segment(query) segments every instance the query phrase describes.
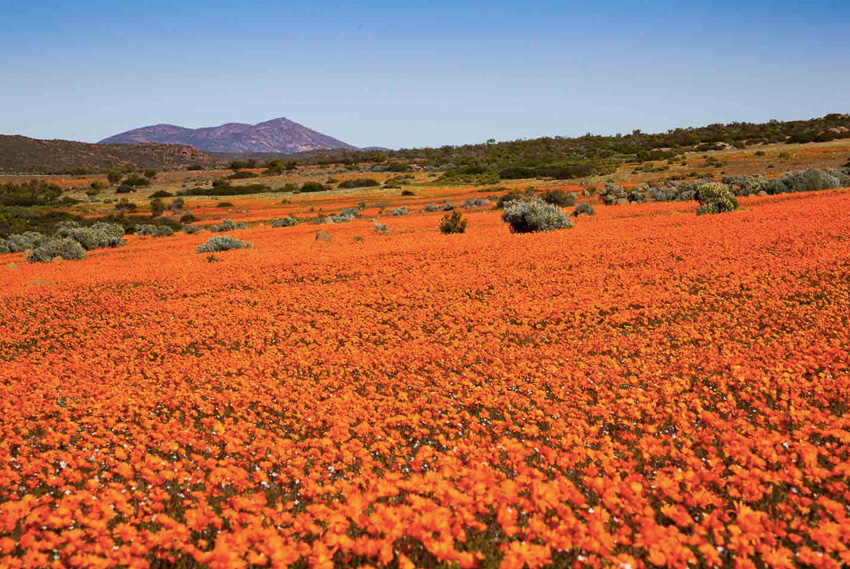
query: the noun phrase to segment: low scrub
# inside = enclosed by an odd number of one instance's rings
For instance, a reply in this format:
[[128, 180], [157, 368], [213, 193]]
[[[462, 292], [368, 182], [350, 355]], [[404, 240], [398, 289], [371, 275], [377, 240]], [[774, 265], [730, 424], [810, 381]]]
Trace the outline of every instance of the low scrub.
[[172, 236], [174, 232], [171, 227], [164, 225], [142, 224], [136, 226], [134, 232], [139, 235], [145, 235], [155, 237], [163, 237]]
[[443, 234], [460, 234], [465, 233], [467, 226], [467, 220], [461, 216], [460, 211], [454, 211], [451, 213], [447, 214], [441, 219], [439, 227]]
[[373, 187], [380, 186], [380, 182], [376, 180], [369, 178], [358, 179], [348, 180], [341, 182], [338, 187], [347, 189], [354, 188], [369, 187]]
[[297, 225], [298, 221], [294, 217], [288, 216], [287, 217], [283, 217], [276, 219], [271, 223], [272, 227], [278, 228], [281, 227], [289, 227]]
[[513, 202], [506, 206], [502, 218], [506, 222], [510, 225], [512, 232], [518, 233], [544, 232], [573, 227], [568, 215], [558, 207], [535, 197], [531, 199]]
[[114, 248], [119, 247], [125, 244], [124, 236], [125, 230], [123, 226], [115, 223], [98, 222], [89, 227], [66, 226], [57, 231], [56, 237], [61, 238], [70, 238], [78, 242], [85, 250], [89, 251], [102, 248]]
[[243, 229], [247, 227], [247, 224], [244, 222], [234, 222], [229, 219], [225, 219], [219, 224], [210, 226], [209, 228], [211, 232], [225, 232], [234, 230], [239, 229]]
[[242, 241], [231, 236], [223, 235], [225, 236], [213, 236], [205, 243], [198, 246], [196, 250], [197, 253], [213, 253], [226, 251], [234, 249], [243, 249], [253, 247], [250, 243]]
[[725, 213], [738, 209], [738, 203], [736, 198], [730, 187], [721, 183], [711, 182], [700, 185], [696, 191], [695, 198], [700, 204], [696, 211], [697, 215]]
[[65, 260], [82, 260], [85, 256], [87, 252], [77, 240], [68, 237], [50, 239], [44, 242], [33, 250], [31, 254], [27, 259], [31, 262], [50, 262], [58, 257]]

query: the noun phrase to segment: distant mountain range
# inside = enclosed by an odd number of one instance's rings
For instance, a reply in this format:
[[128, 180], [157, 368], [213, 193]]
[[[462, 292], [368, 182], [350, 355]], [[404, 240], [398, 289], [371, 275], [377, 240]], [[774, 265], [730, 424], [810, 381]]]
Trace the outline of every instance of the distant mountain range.
[[346, 149], [355, 150], [355, 147], [339, 140], [318, 132], [285, 118], [279, 118], [253, 125], [238, 123], [228, 123], [220, 126], [191, 129], [173, 125], [163, 124], [139, 128], [115, 135], [100, 141], [101, 144], [127, 143], [147, 143], [151, 142], [189, 145], [206, 152], [227, 153], [294, 153], [325, 149]]

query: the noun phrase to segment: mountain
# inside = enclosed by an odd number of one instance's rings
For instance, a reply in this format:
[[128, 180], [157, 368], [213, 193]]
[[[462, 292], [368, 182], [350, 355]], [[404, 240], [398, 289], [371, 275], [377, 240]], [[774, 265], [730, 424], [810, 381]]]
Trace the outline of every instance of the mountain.
[[208, 127], [193, 129], [164, 124], [145, 127], [129, 131], [104, 139], [99, 143], [132, 143], [151, 142], [181, 144], [192, 146], [206, 152], [229, 153], [292, 153], [323, 149], [356, 149], [355, 147], [341, 141], [308, 128], [285, 118], [279, 118], [253, 125], [238, 123], [229, 123], [216, 127]]
[[40, 140], [17, 135], [0, 135], [0, 172], [17, 173], [65, 174], [73, 171], [104, 170], [114, 167], [133, 165], [142, 169], [150, 168], [160, 170], [173, 169], [194, 164], [209, 165], [215, 162], [213, 158], [193, 147], [173, 144], [148, 143], [142, 144], [98, 144], [61, 140]]

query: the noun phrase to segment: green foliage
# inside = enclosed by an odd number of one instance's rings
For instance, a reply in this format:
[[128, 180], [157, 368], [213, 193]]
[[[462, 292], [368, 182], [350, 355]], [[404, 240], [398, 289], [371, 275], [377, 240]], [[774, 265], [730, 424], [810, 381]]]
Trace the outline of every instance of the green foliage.
[[571, 193], [568, 193], [560, 189], [552, 189], [554, 190], [549, 190], [544, 193], [542, 199], [547, 203], [563, 207], [569, 207], [574, 205], [575, 201], [575, 195]]
[[233, 175], [228, 176], [228, 179], [236, 180], [241, 179], [246, 179], [255, 178], [259, 177], [259, 175], [250, 171], [244, 170], [240, 171], [236, 171]]
[[34, 249], [28, 259], [31, 262], [50, 262], [59, 257], [65, 260], [82, 260], [85, 256], [85, 249], [75, 240], [68, 237], [56, 238], [45, 241]]
[[164, 237], [171, 236], [175, 233], [172, 228], [166, 225], [140, 224], [135, 227], [135, 233], [139, 235], [146, 235], [154, 237]]
[[352, 188], [371, 187], [375, 187], [380, 186], [380, 182], [376, 180], [369, 178], [363, 178], [359, 179], [348, 180], [344, 181], [339, 184], [339, 188]]
[[115, 205], [115, 210], [121, 212], [134, 212], [138, 209], [138, 205], [133, 202], [131, 202], [125, 198], [121, 198]]
[[197, 253], [210, 253], [221, 252], [236, 249], [250, 248], [252, 245], [249, 243], [241, 241], [231, 236], [224, 235], [222, 236], [213, 236], [205, 243], [198, 246], [196, 250]]
[[145, 169], [143, 173], [144, 176], [149, 179], [153, 179], [157, 176], [158, 172], [154, 169]]
[[156, 198], [173, 197], [173, 194], [167, 191], [163, 190], [159, 190], [151, 194], [150, 198]]
[[465, 233], [467, 226], [467, 220], [461, 216], [460, 211], [455, 210], [454, 212], [448, 213], [442, 217], [439, 225], [440, 229], [443, 234], [452, 234]]
[[215, 180], [212, 188], [193, 188], [184, 190], [181, 194], [191, 196], [221, 196], [246, 195], [271, 192], [272, 188], [264, 184], [252, 184], [237, 186], [230, 185], [227, 181], [219, 180]]
[[573, 226], [568, 216], [559, 207], [545, 202], [539, 198], [535, 197], [527, 200], [515, 201], [507, 205], [501, 218], [510, 225], [512, 232], [519, 233], [541, 232], [569, 228]]
[[123, 237], [125, 233], [124, 227], [118, 224], [103, 222], [98, 222], [89, 227], [83, 227], [67, 226], [60, 229], [56, 232], [56, 237], [61, 238], [69, 238], [78, 242], [85, 250], [89, 251], [102, 248], [112, 248], [119, 247], [125, 244]]
[[582, 214], [591, 215], [595, 215], [595, 211], [590, 203], [583, 202], [576, 205], [573, 214], [576, 217]]
[[46, 236], [40, 233], [28, 231], [22, 234], [14, 234], [9, 236], [6, 240], [6, 248], [12, 253], [22, 252], [28, 250], [33, 250], [47, 240]]
[[280, 218], [274, 220], [271, 225], [276, 228], [283, 227], [288, 227], [292, 226], [297, 225], [298, 221], [294, 217], [289, 216]]
[[154, 198], [150, 203], [151, 217], [156, 217], [160, 216], [164, 212], [166, 207], [164, 202], [159, 198]]
[[230, 202], [222, 201], [223, 202], [218, 202], [216, 205], [217, 208], [230, 208], [234, 207], [234, 204]]
[[60, 187], [54, 184], [49, 184], [41, 180], [34, 180], [20, 184], [9, 183], [0, 185], [0, 206], [19, 206], [24, 207], [48, 205], [55, 205], [59, 204], [62, 191]]
[[122, 171], [115, 169], [111, 169], [107, 174], [107, 179], [110, 185], [115, 185], [119, 183], [123, 179], [124, 175]]
[[504, 209], [513, 202], [524, 201], [529, 199], [530, 197], [528, 193], [524, 193], [517, 190], [512, 190], [507, 193], [501, 196], [498, 200], [496, 205], [496, 209]]
[[730, 187], [725, 184], [712, 182], [702, 184], [697, 188], [695, 198], [700, 204], [696, 211], [697, 215], [725, 213], [738, 209], [738, 203], [736, 198]]
[[827, 170], [810, 169], [805, 171], [789, 172], [780, 177], [780, 181], [787, 187], [789, 192], [808, 192], [850, 186], [850, 175], [843, 171], [835, 169]]
[[416, 195], [414, 191], [410, 190], [404, 190], [401, 192], [401, 196], [407, 197]]
[[300, 190], [302, 193], [306, 193], [324, 191], [330, 190], [330, 188], [318, 182], [306, 182], [301, 186]]
[[211, 232], [224, 232], [239, 229], [243, 229], [247, 227], [247, 224], [244, 222], [236, 222], [236, 223], [229, 219], [224, 219], [221, 223], [217, 225], [213, 225], [209, 228]]

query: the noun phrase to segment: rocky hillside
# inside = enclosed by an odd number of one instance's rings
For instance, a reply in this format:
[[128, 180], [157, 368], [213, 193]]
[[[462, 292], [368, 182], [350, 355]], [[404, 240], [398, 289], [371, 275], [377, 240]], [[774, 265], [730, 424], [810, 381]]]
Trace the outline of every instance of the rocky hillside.
[[238, 123], [230, 123], [219, 126], [193, 129], [163, 124], [136, 129], [104, 139], [101, 143], [133, 143], [152, 142], [180, 144], [193, 146], [206, 152], [231, 153], [292, 153], [323, 149], [355, 149], [351, 145], [308, 128], [285, 118], [279, 118], [254, 125]]
[[78, 171], [102, 171], [110, 168], [131, 165], [144, 169], [169, 170], [196, 164], [207, 165], [214, 163], [214, 158], [190, 146], [157, 143], [135, 144], [94, 144], [81, 142], [60, 140], [40, 140], [17, 135], [0, 135], [0, 172], [9, 173], [26, 173], [63, 174]]

